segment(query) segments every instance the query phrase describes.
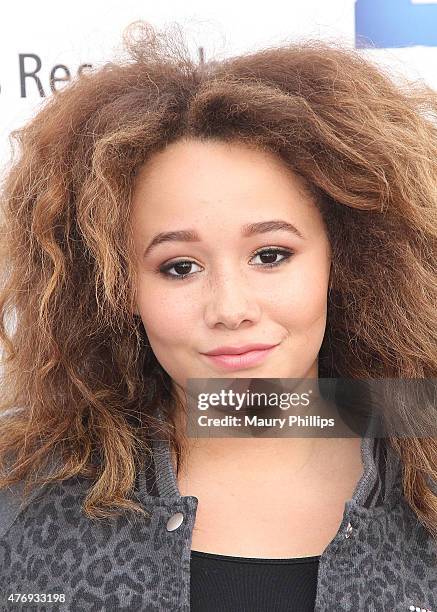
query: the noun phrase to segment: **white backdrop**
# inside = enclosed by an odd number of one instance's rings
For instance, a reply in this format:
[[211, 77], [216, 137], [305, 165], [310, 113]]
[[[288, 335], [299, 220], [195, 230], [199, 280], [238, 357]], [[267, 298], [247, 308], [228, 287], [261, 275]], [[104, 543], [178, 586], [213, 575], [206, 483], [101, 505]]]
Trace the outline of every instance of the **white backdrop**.
[[[0, 105], [1, 113], [0, 136], [0, 173], [6, 170], [11, 158], [8, 136], [12, 129], [23, 124], [52, 93], [50, 85], [50, 74], [56, 79], [54, 85], [58, 90], [65, 85], [69, 74], [73, 79], [82, 64], [97, 66], [120, 52], [122, 31], [132, 21], [143, 19], [161, 28], [175, 21], [183, 27], [192, 56], [198, 57], [199, 47], [203, 47], [205, 59], [216, 59], [274, 44], [309, 38], [340, 41], [351, 47], [355, 46], [355, 20], [356, 2], [366, 5], [366, 0], [272, 0], [262, 3], [222, 0], [207, 3], [200, 0], [168, 0], [158, 3], [135, 0], [77, 0], [70, 3], [48, 0], [31, 2], [3, 2], [0, 12]], [[398, 75], [423, 80], [437, 89], [437, 0], [367, 0], [367, 19], [372, 22], [381, 18], [383, 4], [386, 22], [382, 25], [388, 30], [409, 27], [410, 45], [402, 47], [359, 49], [362, 54], [389, 68], [395, 79]], [[436, 32], [435, 46], [417, 43], [411, 29], [412, 15], [420, 12], [422, 24], [431, 24]], [[34, 77], [23, 74], [34, 73]]]

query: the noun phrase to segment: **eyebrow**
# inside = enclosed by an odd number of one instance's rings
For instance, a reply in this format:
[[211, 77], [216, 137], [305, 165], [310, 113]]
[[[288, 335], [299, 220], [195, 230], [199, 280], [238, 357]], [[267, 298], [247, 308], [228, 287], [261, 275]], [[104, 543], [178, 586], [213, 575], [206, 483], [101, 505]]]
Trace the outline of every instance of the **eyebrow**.
[[[241, 229], [241, 234], [244, 238], [259, 234], [275, 231], [286, 231], [298, 237], [303, 240], [305, 239], [301, 232], [292, 224], [283, 220], [271, 220], [267, 221], [252, 223], [243, 225]], [[195, 230], [190, 229], [173, 231], [157, 233], [151, 241], [144, 252], [145, 257], [158, 245], [167, 242], [179, 241], [188, 242], [198, 242], [201, 240], [199, 235]]]

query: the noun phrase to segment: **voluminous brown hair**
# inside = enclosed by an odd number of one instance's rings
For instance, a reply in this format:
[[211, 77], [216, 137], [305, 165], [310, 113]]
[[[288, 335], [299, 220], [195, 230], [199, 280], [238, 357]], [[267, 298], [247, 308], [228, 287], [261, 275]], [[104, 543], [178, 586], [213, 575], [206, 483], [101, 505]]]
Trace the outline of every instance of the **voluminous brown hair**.
[[[92, 480], [83, 508], [90, 517], [111, 516], [121, 509], [145, 512], [130, 496], [140, 460], [149, 454], [153, 427], [170, 441], [180, 463], [183, 453], [183, 435], [174, 425], [174, 413], [180, 407], [171, 380], [152, 354], [140, 318], [132, 314], [135, 290], [135, 266], [129, 220], [131, 198], [137, 171], [154, 153], [183, 137], [239, 142], [276, 153], [292, 171], [305, 178], [326, 223], [332, 248], [333, 262], [326, 331], [319, 357], [320, 377], [371, 378], [433, 378], [437, 372], [436, 196], [437, 192], [437, 94], [424, 84], [404, 80], [398, 83], [355, 50], [311, 39], [206, 63], [193, 61], [178, 30], [165, 34], [140, 21], [127, 31], [127, 57], [86, 73], [51, 98], [29, 123], [12, 134], [20, 148], [2, 188], [2, 269], [0, 338], [3, 348], [1, 411], [9, 414], [0, 422], [0, 488], [24, 480], [26, 491], [39, 484], [82, 475]], [[424, 437], [388, 438], [402, 460], [404, 496], [424, 525], [437, 535], [437, 496], [429, 484], [437, 479], [436, 438]], [[429, 423], [436, 420], [435, 404], [426, 407]], [[402, 401], [395, 418], [408, 420]], [[63, 460], [47, 473], [55, 452]], [[158, 406], [166, 417], [161, 424], [153, 414]]]

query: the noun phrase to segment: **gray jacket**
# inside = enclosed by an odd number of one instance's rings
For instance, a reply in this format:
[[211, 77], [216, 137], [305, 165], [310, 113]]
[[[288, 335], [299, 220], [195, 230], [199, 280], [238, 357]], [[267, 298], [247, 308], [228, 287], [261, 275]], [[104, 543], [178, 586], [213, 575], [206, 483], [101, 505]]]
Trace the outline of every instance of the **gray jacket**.
[[[180, 495], [168, 445], [162, 440], [154, 440], [153, 457], [138, 474], [134, 495], [151, 514], [148, 518], [131, 514], [109, 519], [89, 520], [80, 509], [88, 481], [80, 477], [44, 486], [34, 492], [28, 504], [19, 508], [20, 486], [0, 491], [0, 610], [71, 611], [190, 611], [190, 559], [191, 539], [198, 503], [197, 497]], [[437, 610], [437, 544], [406, 503], [401, 492], [401, 465], [381, 438], [363, 437], [361, 445], [364, 470], [351, 499], [346, 502], [343, 517], [336, 535], [321, 555], [319, 567], [315, 611], [394, 612]]]

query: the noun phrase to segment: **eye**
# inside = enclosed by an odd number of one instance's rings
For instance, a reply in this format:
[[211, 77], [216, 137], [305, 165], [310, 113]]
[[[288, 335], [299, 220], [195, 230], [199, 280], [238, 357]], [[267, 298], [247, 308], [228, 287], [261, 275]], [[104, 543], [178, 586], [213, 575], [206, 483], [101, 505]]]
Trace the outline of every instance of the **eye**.
[[[270, 268], [278, 266], [284, 263], [293, 256], [293, 252], [284, 249], [269, 247], [260, 250], [254, 254], [253, 258], [260, 257], [267, 260], [257, 264], [253, 264], [255, 267]], [[162, 266], [158, 267], [158, 272], [165, 277], [174, 280], [182, 280], [195, 274], [190, 273], [192, 266], [200, 266], [191, 260], [180, 260], [175, 262], [171, 262]], [[278, 255], [283, 258], [278, 261], [274, 261]], [[176, 273], [170, 273], [173, 268]]]
[[[292, 255], [293, 253], [289, 251], [284, 249], [274, 248], [269, 247], [261, 250], [256, 253], [254, 257], [260, 257], [268, 260], [262, 262], [262, 267], [270, 267], [277, 266], [288, 260]], [[284, 258], [278, 261], [275, 261], [275, 258], [279, 255]]]
[[[165, 277], [177, 280], [183, 279], [189, 276], [193, 276], [189, 272], [192, 266], [196, 266], [195, 262], [188, 260], [182, 260], [167, 264], [159, 268], [159, 272], [165, 276]], [[176, 275], [168, 272], [173, 269], [176, 271]]]

